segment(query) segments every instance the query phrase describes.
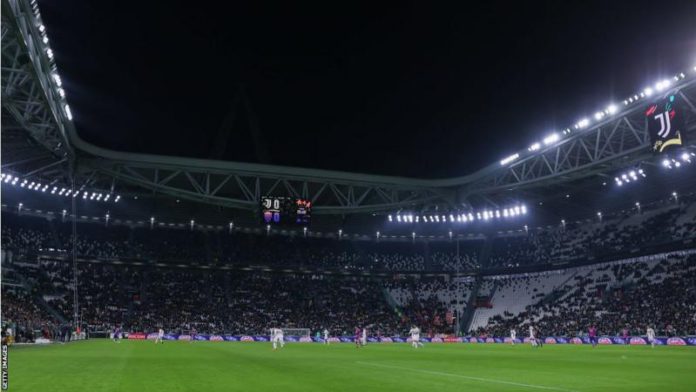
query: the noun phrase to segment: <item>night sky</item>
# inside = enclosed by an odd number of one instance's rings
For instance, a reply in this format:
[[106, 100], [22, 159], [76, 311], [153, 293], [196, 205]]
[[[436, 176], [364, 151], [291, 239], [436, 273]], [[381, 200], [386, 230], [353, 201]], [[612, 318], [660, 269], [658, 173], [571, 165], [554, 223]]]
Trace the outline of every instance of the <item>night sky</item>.
[[[361, 172], [430, 178], [464, 175], [526, 147], [552, 131], [561, 129], [651, 84], [696, 64], [696, 1], [647, 2], [643, 1], [453, 2], [446, 4], [371, 1], [363, 4], [327, 2], [301, 6], [286, 3], [180, 2], [39, 0], [41, 10], [79, 133], [91, 143], [119, 150]], [[221, 129], [229, 136], [225, 149], [219, 139]]]

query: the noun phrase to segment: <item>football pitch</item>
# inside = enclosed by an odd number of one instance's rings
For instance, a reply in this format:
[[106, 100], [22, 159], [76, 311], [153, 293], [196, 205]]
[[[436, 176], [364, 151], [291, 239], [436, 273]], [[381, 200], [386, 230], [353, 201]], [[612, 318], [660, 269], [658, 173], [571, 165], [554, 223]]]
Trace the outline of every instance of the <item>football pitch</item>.
[[163, 391], [400, 391], [557, 391], [561, 392], [620, 391], [696, 391], [696, 348], [682, 347], [600, 346], [548, 345], [535, 350], [527, 345], [475, 344], [430, 344], [416, 351], [406, 344], [373, 344], [357, 350], [352, 344], [335, 344], [331, 345], [291, 343], [275, 353], [269, 343], [173, 342], [157, 345], [150, 341], [124, 341], [118, 344], [104, 338], [61, 345], [26, 347], [11, 347], [9, 353], [9, 390], [38, 392]]

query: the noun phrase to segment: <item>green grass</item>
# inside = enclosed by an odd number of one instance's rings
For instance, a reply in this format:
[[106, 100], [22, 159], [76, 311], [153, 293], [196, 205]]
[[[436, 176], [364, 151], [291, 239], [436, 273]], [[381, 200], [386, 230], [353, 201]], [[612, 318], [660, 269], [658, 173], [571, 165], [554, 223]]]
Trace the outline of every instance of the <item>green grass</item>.
[[9, 355], [9, 379], [11, 391], [91, 392], [110, 391], [147, 392], [168, 391], [360, 391], [557, 391], [656, 391], [696, 391], [696, 347], [641, 347], [601, 346], [594, 349], [589, 346], [560, 345], [534, 349], [527, 345], [473, 344], [430, 344], [416, 351], [405, 344], [373, 344], [358, 350], [351, 344], [287, 344], [283, 350], [272, 352], [269, 343], [189, 342], [168, 342], [160, 346], [148, 341], [124, 341], [120, 344], [100, 339], [69, 344], [37, 347], [11, 347]]

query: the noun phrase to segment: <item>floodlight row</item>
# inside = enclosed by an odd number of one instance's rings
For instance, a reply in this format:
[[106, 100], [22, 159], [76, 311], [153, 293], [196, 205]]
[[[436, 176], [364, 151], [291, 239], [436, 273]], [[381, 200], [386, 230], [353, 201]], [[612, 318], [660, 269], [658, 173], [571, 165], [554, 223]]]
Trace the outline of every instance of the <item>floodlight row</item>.
[[66, 197], [71, 197], [75, 198], [82, 195], [82, 199], [96, 201], [110, 202], [110, 200], [116, 203], [121, 199], [121, 196], [108, 192], [104, 192], [80, 189], [73, 189], [50, 184], [42, 183], [39, 181], [32, 181], [26, 178], [20, 178], [19, 176], [3, 173], [0, 176], [0, 181], [5, 184], [15, 186], [19, 185], [19, 187], [43, 193], [49, 192], [52, 195]]
[[428, 214], [398, 213], [394, 215], [390, 214], [387, 218], [389, 222], [406, 223], [465, 223], [477, 221], [487, 221], [495, 219], [502, 219], [511, 218], [522, 215], [526, 215], [528, 212], [526, 205], [515, 205], [517, 206], [507, 208], [491, 210], [489, 209], [476, 212], [452, 212], [445, 214]]
[[[527, 152], [534, 152], [539, 150], [544, 146], [550, 146], [560, 141], [564, 135], [568, 135], [575, 130], [580, 130], [590, 127], [592, 120], [590, 117], [583, 117], [571, 127], [566, 128], [559, 132], [553, 132], [544, 137], [540, 142], [535, 142], [527, 148]], [[664, 79], [657, 82], [652, 86], [646, 87], [640, 92], [629, 97], [623, 101], [623, 106], [626, 107], [643, 99], [650, 97], [656, 92], [662, 92], [670, 88], [673, 84], [682, 80], [687, 77], [685, 73], [681, 72], [672, 78]], [[607, 107], [595, 113], [592, 117], [594, 121], [599, 122], [603, 120], [608, 116], [616, 115], [620, 113], [619, 105], [615, 103], [609, 103]], [[515, 153], [501, 160], [499, 165], [505, 166], [517, 160], [521, 157], [521, 153]], [[696, 66], [693, 66], [693, 73], [696, 74]]]

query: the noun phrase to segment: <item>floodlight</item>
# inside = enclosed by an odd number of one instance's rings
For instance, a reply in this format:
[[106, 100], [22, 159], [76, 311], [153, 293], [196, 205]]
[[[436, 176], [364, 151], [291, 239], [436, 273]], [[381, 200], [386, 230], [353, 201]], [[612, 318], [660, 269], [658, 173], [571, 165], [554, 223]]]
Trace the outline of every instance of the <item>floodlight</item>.
[[519, 154], [517, 153], [514, 154], [509, 156], [500, 161], [500, 164], [503, 166], [519, 158]]
[[552, 133], [554, 134], [549, 135], [543, 139], [543, 143], [546, 145], [552, 144], [560, 139], [560, 136], [556, 133]]

